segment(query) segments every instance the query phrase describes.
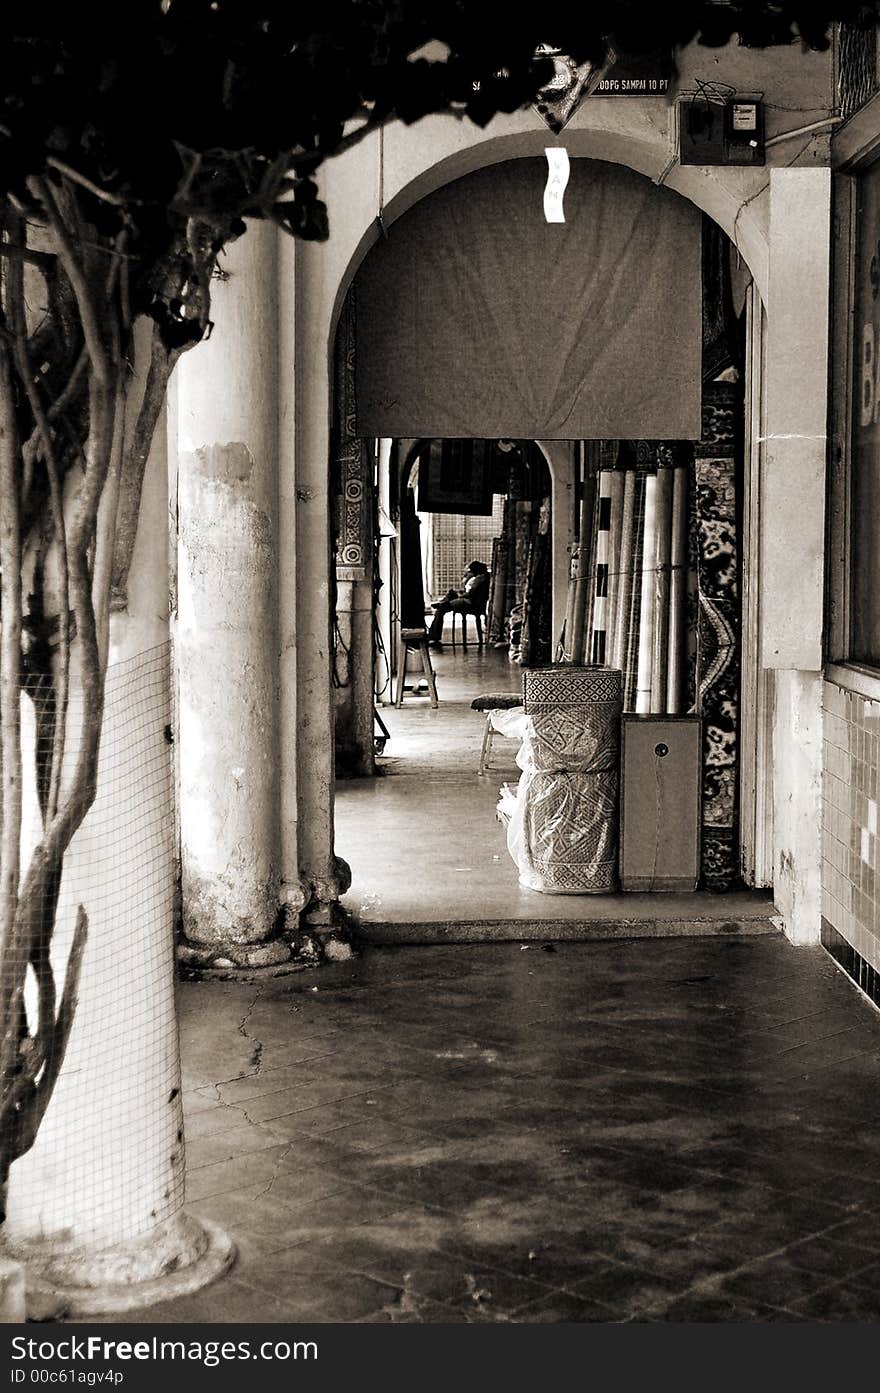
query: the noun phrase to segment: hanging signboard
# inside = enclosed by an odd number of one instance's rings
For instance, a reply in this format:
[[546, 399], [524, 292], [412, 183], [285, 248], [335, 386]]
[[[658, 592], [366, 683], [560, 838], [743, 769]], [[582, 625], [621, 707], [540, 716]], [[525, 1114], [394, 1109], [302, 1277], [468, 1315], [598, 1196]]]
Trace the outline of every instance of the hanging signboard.
[[672, 52], [659, 50], [643, 54], [629, 55], [610, 47], [603, 64], [578, 63], [562, 51], [543, 45], [538, 51], [540, 56], [553, 62], [553, 76], [540, 93], [533, 107], [553, 132], [558, 134], [567, 124], [585, 96], [664, 96], [669, 92], [673, 73]]
[[610, 64], [600, 78], [592, 92], [593, 96], [664, 96], [670, 92], [674, 71], [672, 50], [655, 50], [642, 54], [615, 53]]

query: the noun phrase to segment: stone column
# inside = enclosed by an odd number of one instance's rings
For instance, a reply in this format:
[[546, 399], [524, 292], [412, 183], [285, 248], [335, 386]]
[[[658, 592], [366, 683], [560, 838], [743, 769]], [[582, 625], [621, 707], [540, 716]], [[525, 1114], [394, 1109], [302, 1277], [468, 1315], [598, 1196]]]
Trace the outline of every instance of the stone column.
[[378, 488], [380, 515], [380, 524], [378, 546], [380, 587], [375, 607], [377, 628], [384, 655], [375, 675], [376, 699], [383, 705], [393, 705], [392, 667], [393, 663], [393, 605], [392, 601], [393, 559], [390, 508], [392, 440], [384, 437], [379, 442]]
[[[74, 1024], [60, 1077], [32, 1149], [12, 1165], [4, 1239], [6, 1250], [25, 1264], [30, 1309], [47, 1314], [64, 1307], [75, 1314], [124, 1311], [191, 1291], [218, 1276], [232, 1260], [233, 1248], [220, 1230], [191, 1219], [183, 1211], [184, 1159], [180, 1069], [174, 993], [174, 867], [168, 607], [168, 505], [164, 421], [160, 421], [148, 463], [125, 612], [111, 614], [108, 677], [97, 798], [67, 853], [53, 956], [56, 981], [61, 982], [78, 903], [90, 917]], [[33, 830], [38, 817], [32, 765], [24, 785]], [[73, 730], [80, 707], [75, 689], [70, 693]]]
[[345, 685], [335, 686], [335, 744], [340, 777], [369, 777], [375, 772], [373, 737], [374, 733], [373, 590], [371, 580], [337, 582], [336, 618], [339, 631], [340, 646], [336, 656], [337, 681]]
[[322, 940], [333, 941], [339, 917], [338, 900], [350, 885], [350, 867], [334, 852], [334, 709], [331, 676], [329, 420], [330, 323], [321, 296], [323, 247], [304, 242], [296, 248], [295, 281], [294, 375], [296, 408], [296, 554], [295, 587], [297, 650], [296, 722], [299, 866], [311, 901], [304, 917]]
[[562, 632], [566, 611], [570, 570], [570, 551], [575, 535], [575, 444], [568, 441], [537, 442], [548, 463], [552, 484], [551, 513], [552, 569], [552, 619], [551, 652], [555, 653], [556, 644]]
[[180, 951], [185, 962], [206, 966], [260, 967], [284, 962], [290, 956], [278, 900], [281, 880], [278, 819], [279, 697], [277, 617], [278, 377], [278, 232], [272, 225], [256, 223], [229, 249], [221, 264], [226, 276], [213, 286], [214, 333], [178, 366], [178, 611], [176, 657], [179, 683], [180, 809], [184, 939]]
[[821, 687], [824, 574], [830, 251], [830, 169], [772, 169], [770, 176], [770, 258], [765, 385], [765, 452], [762, 479], [761, 569], [762, 665], [776, 672], [773, 733], [775, 898], [787, 935], [797, 943], [818, 943], [821, 917], [821, 845], [820, 816], [822, 740]]

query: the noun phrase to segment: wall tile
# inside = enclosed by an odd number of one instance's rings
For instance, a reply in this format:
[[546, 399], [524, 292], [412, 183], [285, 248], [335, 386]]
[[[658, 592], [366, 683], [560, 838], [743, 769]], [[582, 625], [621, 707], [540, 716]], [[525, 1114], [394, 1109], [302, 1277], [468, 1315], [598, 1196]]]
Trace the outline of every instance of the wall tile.
[[824, 683], [823, 783], [820, 810], [823, 843], [822, 862], [822, 899], [824, 919], [873, 967], [880, 966], [880, 797], [880, 707], [831, 683]]

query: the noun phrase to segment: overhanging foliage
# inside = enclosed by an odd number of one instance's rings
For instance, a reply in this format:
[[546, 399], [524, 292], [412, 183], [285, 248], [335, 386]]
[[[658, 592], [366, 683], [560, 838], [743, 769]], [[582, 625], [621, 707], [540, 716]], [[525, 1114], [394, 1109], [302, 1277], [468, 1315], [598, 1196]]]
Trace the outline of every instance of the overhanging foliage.
[[[535, 99], [552, 66], [534, 55], [540, 43], [601, 64], [610, 39], [627, 52], [674, 48], [694, 40], [722, 46], [737, 32], [750, 44], [791, 43], [826, 48], [833, 19], [876, 21], [877, 4], [842, 0], [835, 4], [628, 0], [515, 8], [498, 0], [277, 0], [117, 0], [61, 6], [29, 0], [4, 16], [0, 63], [0, 712], [3, 818], [0, 845], [0, 1192], [12, 1161], [30, 1146], [59, 1071], [71, 1023], [87, 922], [81, 908], [63, 989], [58, 994], [49, 957], [64, 856], [95, 795], [111, 598], [122, 607], [147, 454], [173, 365], [209, 329], [211, 280], [220, 250], [254, 218], [270, 219], [295, 236], [321, 240], [329, 228], [314, 176], [322, 163], [391, 119], [413, 122], [434, 111], [453, 111], [480, 124]], [[34, 700], [40, 738], [37, 772], [43, 838], [21, 876], [22, 763], [20, 705], [22, 690]], [[123, 431], [136, 324], [152, 320], [150, 364], [138, 391], [136, 426], [127, 439]], [[67, 701], [75, 643], [84, 698], [81, 723], [69, 730]], [[40, 988], [33, 1020], [25, 1009], [24, 983], [29, 965]]]

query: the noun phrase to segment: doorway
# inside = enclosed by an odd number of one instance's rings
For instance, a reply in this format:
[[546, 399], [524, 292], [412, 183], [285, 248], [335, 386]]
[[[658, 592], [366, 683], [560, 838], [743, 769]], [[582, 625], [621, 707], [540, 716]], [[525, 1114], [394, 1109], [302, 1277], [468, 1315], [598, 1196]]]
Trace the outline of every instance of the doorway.
[[[484, 644], [451, 650], [451, 619], [442, 633], [443, 649], [432, 656], [441, 696], [436, 712], [413, 681], [401, 708], [379, 706], [388, 734], [373, 781], [340, 783], [337, 822], [339, 852], [353, 865], [354, 885], [346, 903], [362, 923], [389, 924], [392, 906], [399, 923], [512, 923], [597, 924], [641, 918], [710, 921], [748, 916], [748, 901], [730, 894], [739, 885], [738, 794], [742, 563], [744, 320], [734, 302], [731, 245], [713, 222], [703, 220], [699, 427], [686, 439], [625, 439], [528, 441], [401, 438], [365, 445], [374, 460], [376, 572], [382, 584], [375, 612], [374, 696], [381, 703], [391, 695], [403, 609], [407, 625], [431, 622], [430, 601], [461, 584], [459, 567], [491, 539], [468, 530], [467, 513], [437, 525], [442, 512], [419, 502], [424, 467], [457, 463], [460, 481], [474, 486], [475, 460], [513, 447], [553, 461], [551, 526], [545, 529], [549, 621], [537, 645], [507, 594], [522, 517], [510, 527], [511, 494], [496, 511], [490, 566], [494, 587], [484, 626]], [[469, 704], [483, 690], [508, 695], [518, 689], [522, 669], [556, 661], [615, 665], [625, 672], [627, 708], [645, 713], [700, 714], [703, 718], [702, 885], [717, 892], [711, 903], [692, 898], [683, 906], [666, 897], [575, 900], [521, 891], [495, 812], [499, 784], [516, 780], [515, 745], [497, 739], [492, 777], [480, 783], [479, 755], [486, 719]], [[636, 417], [656, 390], [657, 357], [629, 382]], [[525, 550], [542, 536], [539, 503], [534, 536], [526, 536]], [[372, 386], [374, 404], [386, 400], [384, 380]], [[672, 361], [667, 397], [684, 368]], [[388, 800], [393, 785], [401, 797], [393, 818]], [[756, 896], [763, 916], [767, 899]]]

